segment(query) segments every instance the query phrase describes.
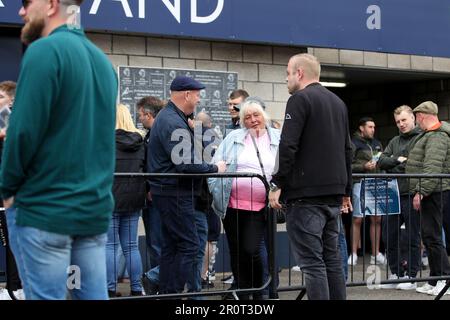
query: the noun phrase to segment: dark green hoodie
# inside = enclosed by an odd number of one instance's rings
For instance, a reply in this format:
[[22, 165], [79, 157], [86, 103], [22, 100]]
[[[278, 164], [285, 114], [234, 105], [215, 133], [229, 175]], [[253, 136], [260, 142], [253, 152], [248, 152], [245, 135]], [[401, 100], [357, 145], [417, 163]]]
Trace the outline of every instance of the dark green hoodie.
[[[402, 174], [405, 173], [405, 169], [407, 161], [401, 163], [397, 160], [400, 156], [408, 158], [409, 152], [416, 141], [418, 137], [422, 132], [419, 127], [415, 127], [414, 129], [406, 133], [401, 133], [393, 138], [388, 144], [385, 150], [381, 155], [379, 160], [377, 164], [380, 169], [384, 170], [388, 173]], [[399, 190], [401, 194], [407, 194], [409, 190], [408, 179], [398, 179]]]
[[117, 92], [117, 78], [110, 62], [104, 53], [88, 40], [81, 29], [70, 29], [65, 24], [53, 30], [49, 36], [36, 41], [29, 46], [22, 61], [15, 100], [5, 143], [1, 167], [1, 191], [3, 199], [14, 196], [17, 213], [16, 223], [21, 226], [28, 226], [50, 232], [69, 235], [95, 235], [107, 232], [113, 208], [112, 188], [115, 157], [115, 107]]

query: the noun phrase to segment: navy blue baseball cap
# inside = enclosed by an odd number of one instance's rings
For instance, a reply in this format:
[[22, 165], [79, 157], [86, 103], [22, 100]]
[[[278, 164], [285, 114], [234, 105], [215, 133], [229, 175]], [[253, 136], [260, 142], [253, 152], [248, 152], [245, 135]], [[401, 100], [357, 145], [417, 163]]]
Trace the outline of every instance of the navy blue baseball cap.
[[196, 80], [192, 78], [185, 76], [177, 76], [172, 82], [170, 88], [171, 91], [179, 91], [196, 90], [200, 90], [206, 88], [203, 84]]

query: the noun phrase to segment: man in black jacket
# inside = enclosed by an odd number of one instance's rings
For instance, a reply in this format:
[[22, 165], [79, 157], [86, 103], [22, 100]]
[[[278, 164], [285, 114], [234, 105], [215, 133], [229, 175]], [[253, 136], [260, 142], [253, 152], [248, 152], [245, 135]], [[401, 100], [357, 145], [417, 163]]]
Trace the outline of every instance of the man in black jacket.
[[291, 96], [287, 103], [285, 118], [278, 154], [277, 172], [272, 179], [269, 199], [271, 208], [281, 208], [279, 201], [280, 195], [287, 204], [287, 229], [289, 238], [293, 246], [294, 253], [305, 276], [306, 289], [309, 300], [326, 299], [346, 299], [345, 281], [338, 246], [338, 236], [340, 232], [340, 210], [347, 212], [352, 209], [349, 195], [351, 191], [351, 160], [352, 152], [349, 133], [347, 109], [343, 101], [334, 94], [319, 84], [320, 64], [314, 56], [307, 54], [299, 54], [290, 58], [287, 68], [287, 85]]
[[241, 128], [240, 123], [239, 110], [240, 112], [240, 104], [249, 96], [248, 92], [242, 89], [239, 89], [232, 91], [229, 97], [228, 102], [228, 109], [230, 113], [231, 118], [231, 122], [230, 124], [226, 126], [226, 131], [225, 136], [226, 136], [228, 132]]
[[[160, 293], [171, 293], [182, 292], [188, 278], [192, 275], [194, 260], [197, 256], [199, 249], [199, 242], [197, 228], [195, 223], [194, 198], [200, 194], [200, 179], [185, 178], [179, 179], [165, 177], [151, 179], [150, 186], [154, 205], [160, 213], [161, 221], [162, 248], [160, 266]], [[205, 173], [224, 172], [226, 168], [225, 162], [221, 161], [216, 165], [208, 164], [200, 158], [194, 147], [194, 133], [189, 124], [189, 120], [200, 100], [199, 91], [206, 87], [190, 77], [180, 76], [173, 80], [171, 87], [171, 97], [169, 103], [158, 115], [153, 125], [149, 142], [153, 151], [148, 153], [148, 169], [150, 173]]]
[[[143, 281], [146, 293], [151, 295], [157, 293], [159, 289], [159, 271], [161, 252], [161, 225], [160, 214], [152, 202], [150, 190], [149, 181], [147, 181], [147, 204], [143, 211], [142, 217], [145, 230], [146, 242], [149, 254], [150, 266], [150, 270], [144, 273]], [[147, 96], [140, 99], [136, 105], [138, 109], [139, 119], [144, 128], [148, 130], [144, 139], [145, 145], [145, 172], [148, 172], [147, 166], [148, 153], [153, 151], [149, 146], [149, 144], [151, 129], [158, 113], [164, 107], [165, 102], [154, 96]]]

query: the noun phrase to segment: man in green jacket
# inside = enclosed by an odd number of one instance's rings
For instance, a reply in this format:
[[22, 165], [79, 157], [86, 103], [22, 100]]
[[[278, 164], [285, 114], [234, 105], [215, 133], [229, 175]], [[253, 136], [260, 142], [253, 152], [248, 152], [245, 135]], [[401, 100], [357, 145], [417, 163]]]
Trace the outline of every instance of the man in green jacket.
[[[420, 269], [420, 233], [419, 216], [412, 209], [412, 202], [409, 193], [409, 180], [404, 178], [397, 179], [400, 193], [400, 202], [401, 210], [400, 214], [394, 214], [383, 216], [382, 221], [382, 237], [387, 249], [389, 267], [392, 274], [389, 279], [395, 279], [411, 277], [415, 277]], [[421, 132], [420, 128], [415, 126], [415, 118], [412, 109], [408, 106], [404, 105], [394, 109], [394, 119], [399, 131], [399, 135], [394, 137], [389, 143], [380, 157], [377, 166], [388, 173], [399, 174], [405, 173], [405, 169], [408, 158], [409, 152], [416, 141]], [[386, 284], [381, 286], [381, 288], [390, 289], [411, 290], [416, 288], [416, 283], [409, 283], [391, 284]], [[406, 246], [407, 247], [405, 260], [407, 263], [407, 276], [402, 263], [402, 256], [398, 250]], [[405, 224], [407, 236], [406, 242], [401, 240], [400, 232], [402, 223]]]
[[[422, 240], [427, 250], [430, 268], [430, 276], [450, 275], [450, 264], [442, 240], [443, 209], [444, 203], [450, 188], [448, 179], [423, 178], [421, 179], [411, 179], [409, 192], [413, 195], [413, 208], [419, 211], [421, 218], [421, 230]], [[416, 122], [424, 132], [420, 136], [410, 152], [406, 167], [406, 173], [435, 174], [450, 174], [450, 124], [438, 120], [438, 106], [430, 100], [422, 103], [413, 110], [416, 117]], [[439, 281], [430, 281], [423, 286], [416, 289], [416, 291], [433, 295], [438, 295], [445, 285], [445, 280]], [[450, 294], [449, 289], [445, 294]]]
[[115, 152], [115, 107], [117, 92], [117, 79], [113, 68], [105, 54], [87, 39], [81, 27], [69, 22], [77, 6], [81, 5], [82, 0], [25, 0], [19, 14], [25, 23], [21, 35], [22, 41], [29, 46], [22, 61], [15, 100], [5, 143], [2, 162], [0, 191], [5, 204], [11, 247], [16, 258], [25, 293], [26, 299], [64, 299], [69, 288], [73, 299], [107, 299], [105, 249], [106, 235], [113, 208], [112, 188]]

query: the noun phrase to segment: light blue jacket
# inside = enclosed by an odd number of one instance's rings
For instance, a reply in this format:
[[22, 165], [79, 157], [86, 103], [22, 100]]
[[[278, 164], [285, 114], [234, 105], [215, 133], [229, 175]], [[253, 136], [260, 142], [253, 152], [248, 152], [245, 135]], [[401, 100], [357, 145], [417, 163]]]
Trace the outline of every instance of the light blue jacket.
[[[224, 160], [227, 165], [226, 173], [231, 173], [236, 172], [237, 166], [237, 160], [239, 156], [244, 149], [244, 140], [248, 133], [248, 129], [243, 128], [235, 130], [228, 134], [224, 140], [222, 141], [214, 155], [213, 163]], [[208, 178], [208, 186], [213, 198], [213, 202], [212, 207], [216, 214], [223, 219], [225, 217], [227, 208], [229, 203], [232, 186], [232, 182], [233, 178]], [[276, 157], [278, 147], [280, 138], [280, 132], [278, 129], [268, 128], [268, 132], [271, 143], [270, 147], [272, 154]]]

